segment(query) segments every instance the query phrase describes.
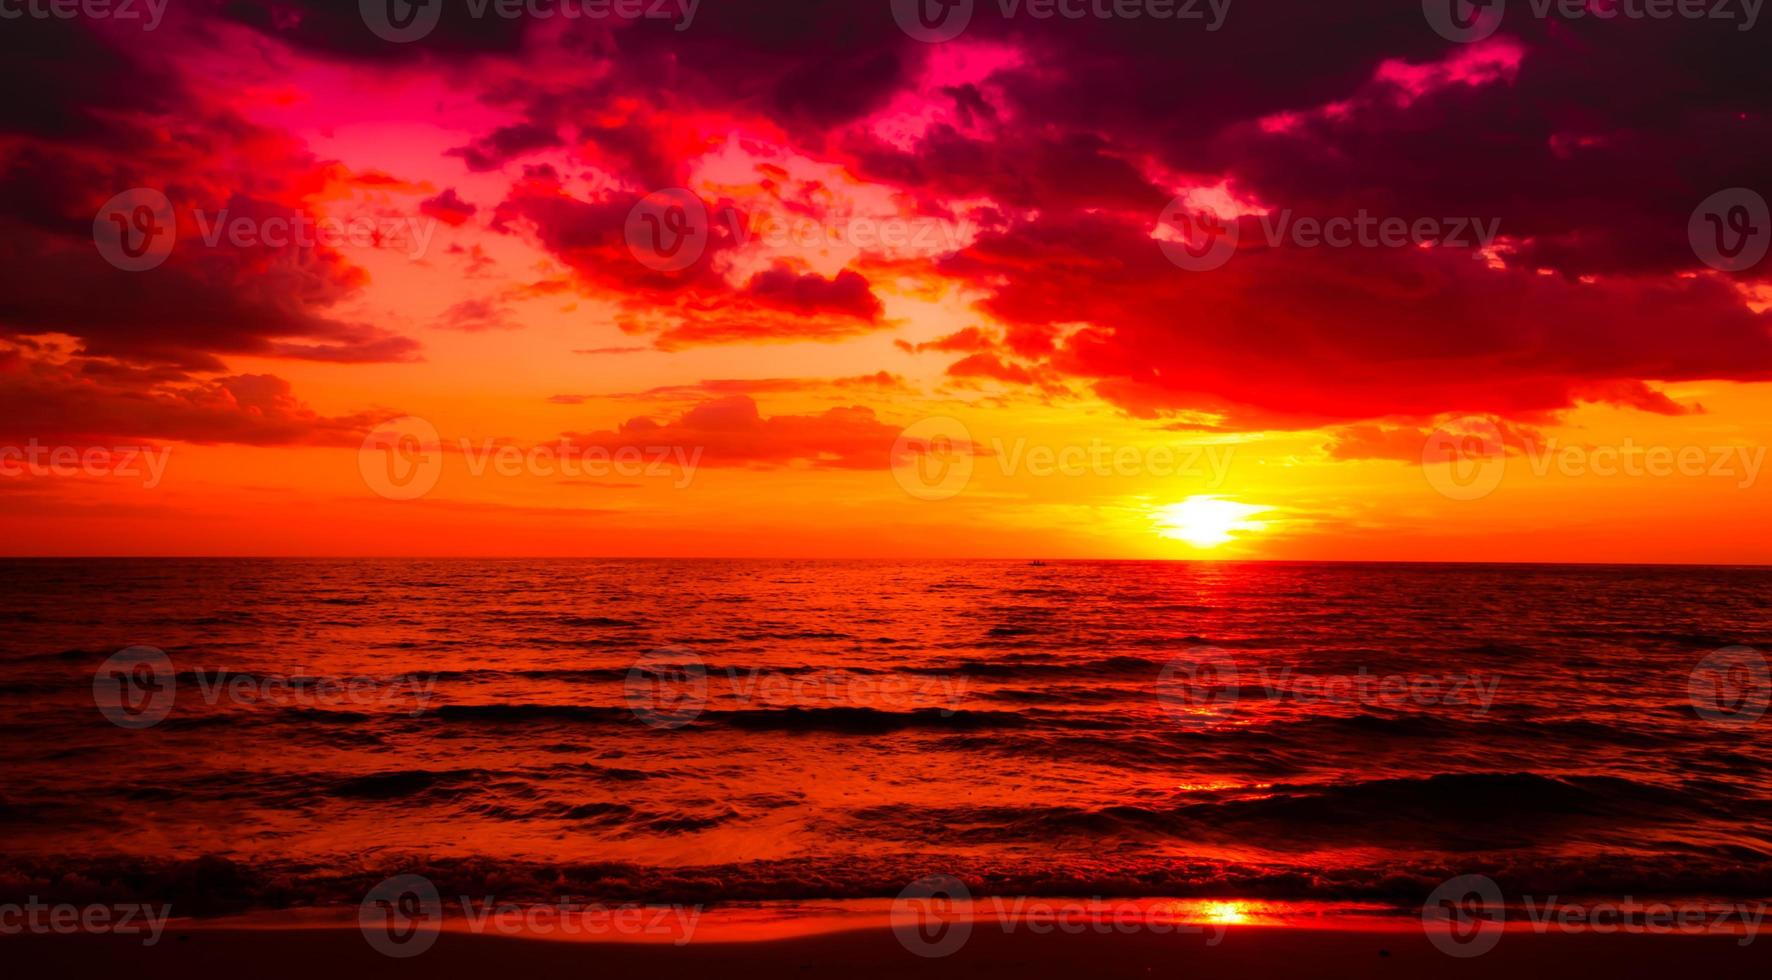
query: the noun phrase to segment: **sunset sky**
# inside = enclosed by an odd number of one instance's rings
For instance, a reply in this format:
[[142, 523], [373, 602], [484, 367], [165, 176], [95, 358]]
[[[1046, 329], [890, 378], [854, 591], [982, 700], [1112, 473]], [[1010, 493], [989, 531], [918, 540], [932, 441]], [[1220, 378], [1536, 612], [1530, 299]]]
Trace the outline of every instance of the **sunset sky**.
[[[1490, 37], [1466, 43], [1441, 36], [1415, 3], [1235, 0], [1221, 22], [1014, 16], [981, 1], [958, 36], [926, 41], [899, 26], [890, 0], [699, 2], [692, 16], [480, 18], [450, 3], [432, 31], [402, 44], [380, 37], [356, 4], [315, 0], [169, 0], [156, 27], [114, 18], [0, 20], [0, 550], [13, 555], [547, 555], [1212, 558], [1707, 562], [1772, 562], [1772, 476], [1760, 472], [1772, 428], [1772, 268], [1764, 194], [1772, 194], [1772, 65], [1763, 31], [1710, 21], [1540, 20], [1514, 9]], [[164, 193], [177, 238], [152, 269], [118, 267], [144, 191]], [[1407, 241], [1318, 242], [1309, 225], [1365, 217], [1410, 230]], [[433, 488], [390, 491], [383, 467], [432, 466]], [[95, 465], [30, 467], [25, 455], [58, 447]], [[1214, 221], [1236, 231], [1208, 261], [1194, 247]], [[1733, 258], [1706, 244], [1710, 227], [1749, 249]]]

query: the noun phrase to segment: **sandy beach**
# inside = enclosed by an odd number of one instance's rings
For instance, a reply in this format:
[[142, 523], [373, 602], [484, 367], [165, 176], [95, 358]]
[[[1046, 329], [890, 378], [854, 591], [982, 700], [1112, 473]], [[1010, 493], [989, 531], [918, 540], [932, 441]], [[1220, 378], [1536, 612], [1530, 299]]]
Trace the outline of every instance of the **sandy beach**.
[[17, 976], [124, 975], [141, 978], [233, 975], [244, 972], [259, 978], [454, 977], [581, 975], [736, 978], [798, 976], [861, 978], [905, 976], [1144, 977], [1152, 976], [1369, 978], [1472, 977], [1661, 977], [1673, 975], [1762, 975], [1772, 963], [1772, 947], [1756, 943], [1744, 946], [1733, 936], [1509, 934], [1495, 949], [1479, 957], [1458, 960], [1435, 949], [1419, 930], [1366, 931], [1231, 926], [1216, 947], [1199, 935], [1074, 935], [980, 930], [957, 952], [934, 960], [911, 955], [887, 929], [865, 929], [768, 941], [665, 944], [554, 941], [445, 933], [421, 956], [394, 959], [373, 950], [358, 931], [338, 928], [245, 930], [173, 926], [156, 946], [144, 947], [139, 939], [109, 935], [7, 937], [6, 958]]

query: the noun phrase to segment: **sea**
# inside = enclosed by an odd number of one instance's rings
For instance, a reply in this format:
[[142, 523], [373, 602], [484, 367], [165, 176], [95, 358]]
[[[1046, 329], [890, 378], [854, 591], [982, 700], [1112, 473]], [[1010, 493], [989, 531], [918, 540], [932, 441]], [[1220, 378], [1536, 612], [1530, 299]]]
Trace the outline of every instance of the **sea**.
[[1772, 894], [1772, 732], [1764, 658], [1772, 652], [1772, 568], [1220, 562], [641, 560], [166, 560], [0, 561], [0, 900], [168, 900], [197, 915], [355, 906], [378, 880], [420, 874], [446, 892], [512, 900], [729, 903], [889, 898], [927, 875], [954, 876], [977, 894], [1252, 898], [1411, 904], [1454, 875], [1486, 874], [1509, 895], [1731, 898]]

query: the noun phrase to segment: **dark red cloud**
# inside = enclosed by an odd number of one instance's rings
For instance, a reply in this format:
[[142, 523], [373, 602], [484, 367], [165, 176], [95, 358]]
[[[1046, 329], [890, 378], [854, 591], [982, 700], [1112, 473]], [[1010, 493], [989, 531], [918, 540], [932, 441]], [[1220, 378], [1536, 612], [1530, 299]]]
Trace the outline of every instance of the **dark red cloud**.
[[[335, 60], [393, 84], [442, 66], [498, 116], [453, 152], [472, 171], [525, 169], [493, 212], [493, 229], [532, 237], [570, 272], [534, 287], [615, 299], [618, 327], [659, 347], [845, 338], [888, 328], [872, 283], [892, 282], [864, 261], [829, 278], [794, 265], [729, 282], [734, 233], [716, 219], [698, 263], [663, 273], [635, 260], [624, 235], [627, 215], [646, 190], [682, 184], [715, 139], [778, 145], [889, 187], [922, 213], [951, 213], [958, 200], [983, 201], [981, 238], [935, 267], [1001, 325], [923, 346], [959, 355], [951, 377], [1040, 386], [1078, 378], [1132, 413], [1218, 411], [1247, 424], [1315, 424], [1480, 411], [1535, 418], [1593, 399], [1659, 412], [1685, 411], [1654, 388], [1658, 381], [1769, 377], [1768, 321], [1748, 308], [1739, 281], [1765, 278], [1769, 265], [1731, 279], [1705, 270], [1685, 238], [1697, 202], [1727, 186], [1772, 190], [1772, 63], [1758, 34], [1707, 21], [1555, 20], [1512, 15], [1495, 39], [1469, 47], [1440, 39], [1412, 4], [1235, 3], [1222, 27], [1135, 19], [1004, 18], [996, 4], [978, 2], [967, 35], [946, 47], [911, 41], [893, 23], [889, 4], [746, 0], [702, 4], [688, 31], [670, 22], [466, 22], [452, 3], [431, 38], [401, 46], [374, 37], [353, 5], [303, 0], [220, 0], [179, 7], [179, 37], [233, 38]], [[296, 141], [243, 120], [183, 78], [184, 43], [125, 44], [116, 33], [59, 21], [16, 24], [0, 37], [0, 77], [36, 95], [0, 106], [0, 336], [66, 333], [115, 363], [219, 372], [233, 353], [364, 361], [414, 356], [412, 341], [335, 313], [362, 284], [361, 273], [329, 250], [182, 249], [153, 274], [121, 274], [92, 255], [89, 218], [100, 200], [127, 186], [163, 186], [180, 207], [298, 214], [330, 168]], [[1223, 270], [1189, 274], [1167, 263], [1148, 235], [1164, 203], [1183, 186], [1215, 186], [1290, 215], [1494, 220], [1502, 237], [1485, 260], [1461, 249], [1268, 247], [1246, 219], [1243, 250]], [[956, 51], [995, 52], [985, 76], [934, 84], [931, 122], [913, 137], [889, 138], [870, 123]], [[421, 213], [460, 224], [475, 212], [449, 190], [421, 204]], [[567, 159], [600, 172], [594, 194], [565, 171]], [[464, 303], [448, 319], [484, 325], [495, 311]]]
[[1097, 215], [1032, 221], [1009, 233], [988, 236], [943, 269], [978, 284], [997, 283], [983, 306], [1008, 324], [1053, 334], [1066, 324], [1088, 324], [1064, 337], [1049, 363], [1062, 372], [1094, 380], [1099, 393], [1138, 415], [1197, 408], [1223, 412], [1246, 424], [1301, 425], [1397, 415], [1424, 417], [1443, 412], [1544, 413], [1594, 398], [1666, 412], [1668, 405], [1640, 382], [1722, 378], [1772, 379], [1772, 334], [1767, 316], [1751, 312], [1731, 284], [1721, 277], [1605, 279], [1591, 284], [1514, 268], [1495, 269], [1465, 248], [1268, 248], [1254, 219], [1243, 219], [1243, 249], [1220, 270], [1187, 272], [1166, 261], [1147, 225]]
[[[164, 26], [149, 45], [104, 21], [10, 20], [0, 42], [10, 47], [3, 71], [27, 69], [37, 73], [9, 104], [50, 105], [55, 119], [29, 111], [0, 118], [0, 338], [55, 333], [78, 337], [88, 354], [220, 372], [225, 354], [244, 354], [340, 361], [394, 360], [413, 357], [417, 344], [376, 326], [336, 316], [331, 310], [362, 287], [366, 277], [323, 240], [275, 246], [259, 237], [244, 241], [223, 232], [224, 222], [245, 221], [256, 229], [314, 223], [308, 200], [343, 171], [311, 155], [299, 139], [250, 123], [182, 79], [168, 57], [190, 40]], [[93, 217], [114, 194], [140, 186], [162, 191], [173, 205], [178, 241], [164, 265], [128, 273], [106, 261], [94, 244]], [[44, 54], [65, 54], [76, 60], [53, 60]]]
[[34, 439], [42, 443], [99, 444], [118, 439], [166, 440], [199, 443], [234, 443], [256, 445], [348, 445], [357, 443], [380, 417], [368, 414], [345, 417], [322, 416], [296, 398], [285, 380], [269, 375], [235, 375], [196, 382], [93, 360], [52, 361], [24, 358], [18, 351], [0, 352], [0, 439], [15, 445]]
[[1005, 361], [994, 355], [986, 353], [970, 355], [950, 365], [946, 371], [951, 377], [988, 379], [1030, 385], [1035, 382], [1035, 375], [1026, 367]]
[[530, 235], [571, 269], [575, 284], [591, 294], [613, 300], [629, 309], [619, 325], [634, 334], [654, 334], [657, 347], [671, 349], [707, 344], [843, 338], [879, 329], [882, 306], [863, 276], [845, 268], [829, 279], [781, 264], [752, 277], [742, 289], [731, 284], [720, 270], [720, 257], [738, 245], [733, 223], [720, 218], [733, 212], [727, 202], [714, 202], [697, 222], [705, 222], [705, 244], [696, 260], [682, 269], [657, 269], [645, 263], [630, 237], [629, 218], [642, 195], [618, 192], [597, 200], [585, 200], [567, 193], [553, 167], [532, 167], [495, 211], [493, 229]]
[[461, 199], [453, 188], [446, 188], [443, 192], [420, 202], [420, 212], [452, 226], [460, 226], [469, 220], [478, 210], [476, 206]]
[[[1279, 128], [1246, 119], [1202, 143], [1201, 163], [1265, 202], [1307, 213], [1352, 213], [1358, 208], [1411, 218], [1471, 215], [1499, 220], [1503, 234], [1516, 241], [1521, 265], [1570, 273], [1661, 273], [1702, 267], [1687, 241], [1687, 219], [1704, 198], [1727, 187], [1761, 187], [1772, 168], [1772, 75], [1761, 43], [1721, 25], [1680, 21], [1554, 24], [1548, 29], [1522, 16], [1521, 36], [1503, 35], [1476, 49], [1449, 49], [1446, 61], [1405, 70], [1369, 82], [1325, 113], [1312, 105]], [[1512, 63], [1487, 81], [1452, 80], [1486, 58]]]
[[216, 16], [250, 28], [266, 36], [316, 54], [369, 62], [403, 62], [424, 59], [443, 59], [484, 54], [515, 54], [530, 22], [526, 18], [472, 17], [473, 10], [486, 8], [475, 0], [425, 0], [416, 7], [442, 5], [434, 27], [420, 39], [406, 43], [391, 43], [368, 29], [359, 3], [330, 0], [201, 0], [202, 6]]
[[778, 265], [766, 272], [757, 274], [750, 281], [747, 288], [748, 295], [765, 305], [805, 315], [834, 314], [852, 317], [871, 322], [877, 319], [882, 311], [882, 304], [873, 294], [866, 279], [851, 270], [842, 270], [833, 278], [828, 280], [814, 273], [797, 274], [786, 265]]

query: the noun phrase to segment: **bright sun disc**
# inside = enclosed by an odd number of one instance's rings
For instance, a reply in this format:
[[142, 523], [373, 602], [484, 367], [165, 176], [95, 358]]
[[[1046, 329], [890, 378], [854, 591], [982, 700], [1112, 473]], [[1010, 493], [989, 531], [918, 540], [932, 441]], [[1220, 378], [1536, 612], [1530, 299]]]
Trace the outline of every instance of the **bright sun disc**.
[[1258, 531], [1266, 527], [1266, 523], [1247, 519], [1254, 515], [1268, 511], [1267, 507], [1240, 503], [1213, 496], [1195, 496], [1181, 502], [1158, 508], [1154, 512], [1159, 535], [1185, 542], [1199, 548], [1210, 548], [1230, 542], [1240, 532]]

